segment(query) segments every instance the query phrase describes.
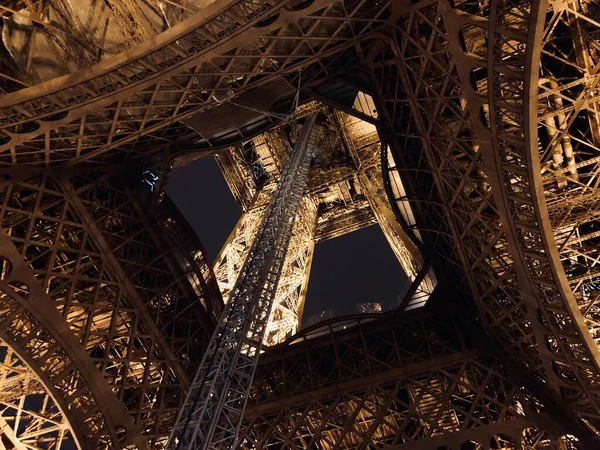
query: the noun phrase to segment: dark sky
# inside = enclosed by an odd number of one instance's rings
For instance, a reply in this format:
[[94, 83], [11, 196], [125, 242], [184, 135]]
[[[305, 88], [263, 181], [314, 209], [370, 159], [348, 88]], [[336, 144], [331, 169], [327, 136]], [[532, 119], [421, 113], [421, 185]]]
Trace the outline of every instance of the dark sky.
[[[379, 227], [375, 225], [317, 245], [311, 272], [304, 317], [330, 308], [334, 309], [334, 315], [357, 313], [357, 302], [383, 302], [385, 310], [397, 306], [397, 295], [407, 289], [407, 279]], [[241, 211], [230, 192], [213, 157], [199, 159], [181, 168], [175, 169], [170, 178], [167, 192], [185, 216], [200, 238], [211, 260], [215, 258], [239, 219]]]
[[378, 302], [384, 303], [384, 309], [391, 309], [397, 306], [397, 295], [408, 289], [408, 280], [377, 224], [355, 232], [317, 244], [311, 271], [304, 315], [306, 317], [326, 309], [332, 308], [335, 315], [350, 314], [357, 313], [357, 303]]
[[241, 215], [241, 210], [231, 193], [225, 180], [214, 158], [206, 157], [194, 161], [183, 167], [175, 169], [170, 177], [167, 189], [168, 194], [195, 230], [206, 250], [211, 261], [213, 261], [234, 228]]

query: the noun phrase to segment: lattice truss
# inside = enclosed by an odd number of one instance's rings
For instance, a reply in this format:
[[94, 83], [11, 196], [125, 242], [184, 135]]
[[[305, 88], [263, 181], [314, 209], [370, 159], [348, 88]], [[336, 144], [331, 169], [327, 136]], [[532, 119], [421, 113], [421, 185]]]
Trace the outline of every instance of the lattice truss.
[[[426, 267], [420, 250], [411, 239], [411, 235], [403, 229], [388, 202], [388, 198], [384, 184], [382, 159], [387, 158], [389, 150], [386, 145], [382, 145], [376, 127], [358, 118], [336, 110], [336, 118], [341, 130], [341, 135], [345, 145], [349, 151], [358, 170], [358, 179], [376, 219], [406, 275], [411, 282], [420, 279], [411, 299], [406, 302], [405, 309], [410, 309], [423, 306], [433, 291], [437, 283], [433, 269]], [[404, 226], [410, 228], [408, 221], [413, 214], [411, 205], [407, 204], [404, 211]], [[397, 176], [394, 186], [402, 189], [402, 180]], [[368, 103], [372, 103], [372, 98], [360, 92], [357, 100], [363, 97], [370, 99]]]
[[111, 175], [94, 175], [67, 180], [41, 176], [19, 181], [4, 181], [2, 185], [0, 246], [3, 265], [0, 301], [1, 338], [28, 357], [28, 365], [45, 384], [62, 410], [69, 406], [69, 419], [83, 448], [113, 448], [134, 443], [141, 448], [162, 448], [174, 422], [185, 390], [212, 333], [209, 309], [202, 306], [213, 300], [207, 296], [206, 275], [210, 270], [198, 247], [193, 249], [174, 237], [190, 231], [179, 229], [170, 211], [162, 211], [161, 220], [142, 211], [142, 201]]
[[213, 0], [194, 2], [171, 0], [164, 2], [153, 0], [138, 2], [130, 0], [109, 0], [102, 2], [87, 0], [68, 1], [64, 0], [10, 0], [0, 5], [0, 17], [2, 21], [2, 35], [0, 41], [0, 52], [2, 59], [0, 65], [0, 92], [11, 92], [85, 68], [126, 50], [164, 31], [189, 16], [200, 7], [210, 4]]
[[419, 213], [420, 231], [450, 271], [459, 264], [463, 289], [474, 297], [482, 321], [501, 343], [506, 351], [577, 413], [595, 434], [599, 427], [598, 385], [599, 369], [595, 308], [597, 296], [597, 220], [598, 158], [595, 96], [597, 79], [591, 62], [595, 57], [597, 24], [593, 4], [561, 2], [457, 2], [454, 6], [445, 1], [425, 5], [399, 17], [394, 41], [380, 44], [374, 69], [384, 112], [394, 129], [393, 159], [386, 169], [402, 174], [407, 193], [395, 192], [397, 202], [409, 201]]
[[[283, 341], [298, 331], [303, 308], [314, 249], [314, 237], [316, 228], [317, 212], [316, 204], [312, 198], [308, 197], [303, 199], [295, 224], [280, 278], [264, 341], [265, 345], [272, 345]], [[222, 293], [224, 302], [228, 301], [229, 293], [233, 287], [259, 225], [262, 221], [266, 205], [258, 205], [244, 214], [215, 261], [214, 269], [216, 278]]]
[[315, 115], [311, 116], [294, 128], [300, 131], [294, 145], [294, 149], [284, 169], [255, 237], [219, 320], [212, 338], [191, 386], [166, 448], [175, 450], [214, 449], [237, 447], [237, 439], [261, 350], [267, 331], [288, 248], [299, 211], [307, 181], [312, 159], [316, 156], [322, 127], [316, 124]]
[[[249, 208], [242, 216], [215, 261], [214, 270], [224, 301], [227, 302], [230, 291], [233, 287], [249, 250], [280, 175], [282, 165], [287, 154], [276, 153], [269, 141], [261, 136], [246, 144], [246, 150], [241, 146], [217, 158], [227, 180], [239, 199], [241, 194], [254, 198], [248, 202], [241, 201], [241, 206]], [[272, 345], [283, 341], [299, 330], [300, 324], [314, 249], [318, 210], [315, 198], [310, 195], [303, 198], [295, 222], [279, 282], [264, 341], [265, 345]], [[277, 149], [292, 150], [288, 145], [280, 145]], [[280, 144], [285, 141], [281, 138], [272, 140]], [[258, 183], [268, 183], [261, 187]], [[271, 176], [268, 182], [266, 176]]]
[[[164, 143], [185, 139], [198, 140], [198, 135], [181, 122], [253, 88], [299, 70], [351, 46], [383, 24], [389, 12], [389, 2], [318, 0], [311, 2], [296, 0], [230, 0], [210, 2], [202, 11], [179, 23], [150, 41], [92, 66], [84, 72], [76, 73], [6, 95], [0, 98], [0, 165], [27, 164], [43, 166], [72, 164], [83, 161], [114, 163], [133, 156], [148, 156], [164, 151], [164, 145], [156, 145], [157, 139]], [[326, 67], [321, 67], [321, 79], [327, 72]], [[354, 22], [360, 17], [369, 20]]]
[[0, 340], [0, 448], [22, 450], [33, 448], [62, 450], [75, 448], [74, 436], [67, 419], [44, 386], [40, 381], [33, 370], [29, 367], [14, 353], [13, 349]]
[[[282, 342], [299, 329], [315, 242], [339, 236], [371, 224], [375, 221], [379, 223], [402, 267], [411, 281], [416, 279], [423, 266], [423, 259], [419, 251], [399, 225], [387, 201], [381, 170], [382, 146], [375, 126], [342, 112], [336, 111], [316, 101], [303, 106], [296, 116], [316, 111], [326, 117], [330, 127], [321, 143], [320, 153], [312, 169], [303, 204], [297, 219], [280, 283], [265, 343], [271, 345]], [[281, 174], [281, 168], [289, 154], [291, 147], [289, 139], [294, 139], [293, 125], [286, 124], [235, 147], [216, 157], [233, 195], [245, 212], [215, 261], [214, 270], [225, 301], [236, 280], [264, 213], [265, 207]], [[408, 307], [423, 306], [435, 285], [434, 271], [430, 269], [423, 278]]]
[[[163, 156], [167, 141], [197, 145], [198, 135], [182, 122], [283, 76], [295, 87], [298, 69], [304, 68], [301, 88], [338, 76], [362, 76], [378, 109], [380, 129], [386, 137], [382, 151], [384, 188], [392, 200], [392, 209], [411, 243], [434, 257], [435, 270], [474, 298], [482, 326], [498, 340], [504, 351], [582, 420], [594, 434], [600, 427], [598, 333], [598, 121], [597, 112], [598, 8], [595, 2], [482, 0], [402, 2], [345, 0], [211, 2], [202, 14], [187, 16], [176, 1], [164, 2], [172, 13], [152, 15], [153, 2], [97, 2], [99, 22], [82, 35], [80, 23], [93, 12], [83, 0], [77, 2], [79, 13], [69, 14], [68, 3], [15, 0], [1, 3], [1, 89], [14, 92], [0, 97], [0, 163], [9, 173], [15, 166], [51, 167], [88, 163], [102, 168], [138, 157]], [[210, 272], [200, 254], [166, 236], [182, 236], [176, 221], [148, 217], [115, 178], [79, 175], [68, 179], [14, 171], [15, 178], [3, 181], [0, 244], [4, 270], [0, 288], [0, 331], [3, 341], [24, 359], [67, 419], [82, 448], [139, 446], [160, 447], [172, 424], [190, 369], [199, 361], [207, 334], [196, 324], [220, 308], [194, 300]], [[342, 215], [316, 230], [316, 241], [355, 223]], [[339, 416], [315, 399], [314, 419]], [[363, 197], [361, 223], [375, 220], [368, 199]], [[249, 212], [257, 194], [239, 191], [239, 200]], [[55, 78], [76, 65], [90, 69], [62, 78]], [[59, 68], [43, 59], [46, 54], [65, 63]], [[459, 380], [460, 369], [448, 369], [450, 380]], [[326, 445], [346, 439], [330, 433]], [[517, 443], [521, 430], [505, 434]], [[251, 171], [243, 179], [263, 182]], [[123, 16], [136, 25], [120, 27]], [[376, 394], [387, 396], [388, 383]], [[131, 44], [127, 52], [107, 57]], [[319, 217], [338, 217], [327, 210]], [[201, 139], [209, 147], [211, 135]], [[137, 41], [128, 35], [134, 27]]]
[[543, 431], [548, 419], [535, 396], [512, 383], [501, 362], [469, 346], [461, 335], [462, 326], [455, 322], [451, 315], [435, 316], [412, 310], [401, 319], [397, 317], [351, 321], [343, 319], [343, 330], [334, 323], [321, 328], [317, 327], [263, 356], [260, 362], [253, 394], [246, 412], [246, 422], [242, 430], [242, 449], [297, 449], [316, 448], [325, 450], [367, 448], [454, 450], [576, 448], [577, 440], [555, 428], [552, 437]]
[[600, 6], [593, 2], [568, 2], [564, 4], [552, 4], [545, 27], [546, 32], [542, 41], [542, 54], [538, 96], [538, 146], [544, 192], [551, 224], [559, 255], [571, 289], [593, 337], [598, 342], [598, 302], [600, 298], [600, 233], [598, 188], [600, 184], [600, 133], [597, 97], [598, 89], [598, 77], [597, 68], [600, 46]]

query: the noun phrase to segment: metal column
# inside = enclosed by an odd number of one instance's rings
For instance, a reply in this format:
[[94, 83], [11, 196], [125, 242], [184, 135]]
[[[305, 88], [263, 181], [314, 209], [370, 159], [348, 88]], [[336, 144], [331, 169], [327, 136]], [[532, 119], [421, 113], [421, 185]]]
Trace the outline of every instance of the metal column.
[[299, 140], [286, 167], [244, 264], [198, 371], [169, 441], [167, 448], [171, 450], [230, 449], [234, 447], [262, 343], [292, 231], [293, 225], [307, 180], [310, 163], [316, 149], [314, 117], [307, 118]]

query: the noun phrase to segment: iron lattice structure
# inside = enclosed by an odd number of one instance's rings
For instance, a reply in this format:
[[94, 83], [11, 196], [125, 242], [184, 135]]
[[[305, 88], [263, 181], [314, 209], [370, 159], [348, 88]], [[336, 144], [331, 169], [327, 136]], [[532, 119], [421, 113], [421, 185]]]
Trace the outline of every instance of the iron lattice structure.
[[[241, 448], [370, 448], [529, 449], [598, 447], [600, 354], [598, 348], [599, 254], [598, 196], [600, 157], [598, 118], [598, 4], [592, 1], [474, 0], [242, 0], [183, 2], [12, 0], [0, 5], [2, 25], [0, 42], [0, 233], [1, 445], [7, 448], [163, 449], [223, 306], [217, 284], [234, 286], [240, 265], [227, 265], [246, 253], [253, 233], [233, 233], [227, 256], [211, 267], [188, 226], [163, 193], [171, 167], [217, 152], [227, 180], [248, 219], [266, 205], [290, 148], [277, 145], [281, 120], [297, 97], [304, 107], [322, 110], [332, 134], [331, 156], [341, 147], [346, 152], [335, 172], [329, 162], [311, 169], [303, 209], [306, 220], [292, 239], [311, 244], [294, 246], [284, 267], [297, 268], [277, 309], [284, 326], [273, 325], [272, 343], [281, 343], [266, 351], [241, 433]], [[377, 221], [414, 282], [403, 306], [417, 305], [436, 282], [453, 284], [434, 303], [455, 311], [434, 319], [419, 311], [392, 319], [327, 324], [290, 337], [297, 329], [313, 244]], [[254, 217], [236, 230], [250, 229], [261, 221]], [[448, 325], [459, 310], [459, 331]], [[333, 193], [352, 206], [338, 208]]]
[[[434, 271], [425, 265], [421, 251], [410, 239], [399, 224], [387, 200], [382, 172], [382, 143], [374, 125], [318, 102], [309, 102], [294, 114], [299, 117], [316, 112], [324, 118], [319, 158], [312, 167], [300, 212], [295, 224], [271, 317], [267, 325], [265, 345], [274, 345], [283, 342], [301, 329], [301, 320], [314, 248], [317, 243], [378, 223], [403, 269], [411, 281], [418, 280], [416, 288], [403, 306], [408, 309], [424, 305], [436, 284]], [[272, 196], [276, 182], [281, 176], [281, 167], [291, 151], [290, 136], [294, 132], [284, 123], [217, 156], [217, 161], [233, 195], [245, 212], [217, 257], [213, 267], [225, 302], [237, 278], [264, 213], [266, 203]], [[364, 99], [372, 103], [372, 98], [362, 95]]]
[[514, 383], [514, 375], [492, 351], [476, 346], [462, 324], [451, 313], [435, 314], [424, 311], [412, 311], [403, 317], [368, 315], [343, 318], [312, 327], [261, 358], [254, 390], [248, 406], [241, 437], [248, 448], [331, 449], [360, 448], [453, 449], [576, 448], [575, 438], [561, 435], [561, 427], [542, 409], [540, 400], [532, 392]]
[[[194, 372], [201, 359], [213, 330], [209, 316], [221, 306], [211, 303], [217, 283], [208, 276], [210, 269], [198, 244], [175, 238], [190, 233], [166, 203], [156, 210], [162, 215], [144, 214], [144, 198], [129, 192], [118, 178], [110, 175], [93, 175], [64, 180], [45, 176], [3, 182], [2, 279], [2, 340], [30, 369], [30, 375], [53, 401], [67, 422], [81, 448], [114, 448], [135, 443], [141, 448], [164, 445]], [[59, 241], [48, 240], [48, 236], [61, 236]], [[53, 448], [61, 448], [58, 438]], [[205, 300], [199, 304], [198, 294]]]
[[[267, 326], [265, 345], [272, 345], [283, 341], [292, 335], [298, 330], [302, 314], [312, 260], [314, 252], [317, 214], [317, 207], [312, 197], [308, 196], [302, 199], [298, 215], [295, 220], [291, 238], [275, 295], [274, 305]], [[251, 244], [256, 236], [256, 232], [264, 215], [264, 207], [257, 205], [242, 216], [232, 234], [216, 259], [214, 267], [215, 275], [223, 296], [224, 302], [228, 301], [230, 291], [236, 281]]]
[[2, 430], [2, 447], [20, 449], [35, 447], [41, 448], [54, 446], [58, 448], [74, 444], [75, 437], [67, 418], [57, 406], [52, 397], [30, 368], [15, 354], [14, 350], [0, 341], [0, 353], [2, 357], [0, 364], [0, 386], [2, 390], [0, 402], [3, 411], [0, 420], [0, 430]]
[[190, 450], [195, 449], [230, 448], [234, 447], [272, 308], [292, 233], [307, 179], [311, 161], [317, 152], [318, 136], [313, 116], [306, 120], [299, 139], [266, 211], [229, 298], [190, 390], [174, 429], [168, 448]]

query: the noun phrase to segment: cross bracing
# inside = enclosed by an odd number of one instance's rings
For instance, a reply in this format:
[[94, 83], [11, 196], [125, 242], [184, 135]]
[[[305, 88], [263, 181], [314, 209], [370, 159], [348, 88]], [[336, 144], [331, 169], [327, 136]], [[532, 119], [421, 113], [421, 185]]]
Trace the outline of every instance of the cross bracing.
[[[312, 327], [264, 356], [258, 369], [255, 387], [246, 412], [246, 423], [241, 432], [247, 448], [301, 448], [342, 449], [353, 448], [476, 449], [551, 448], [559, 442], [559, 448], [576, 448], [576, 439], [555, 428], [551, 437], [540, 424], [553, 420], [540, 409], [539, 400], [528, 391], [515, 385], [502, 361], [488, 354], [462, 334], [463, 326], [448, 314], [436, 315], [421, 310], [408, 312], [401, 318], [388, 314], [384, 316], [343, 318]], [[342, 359], [335, 356], [341, 353], [346, 356]]]
[[[380, 175], [384, 148], [374, 125], [318, 102], [310, 102], [293, 115], [301, 118], [307, 113], [317, 111], [325, 118], [319, 152], [311, 167], [301, 209], [296, 221], [273, 310], [264, 344], [272, 345], [282, 342], [299, 330], [313, 253], [315, 244], [378, 223], [385, 235], [403, 270], [411, 281], [415, 280], [425, 265], [421, 253], [400, 226], [387, 202], [383, 179]], [[216, 157], [226, 181], [244, 213], [217, 257], [213, 267], [225, 302], [236, 280], [264, 213], [268, 200], [272, 196], [275, 183], [280, 179], [282, 168], [291, 152], [294, 129], [285, 123]], [[435, 285], [435, 275], [430, 268], [406, 307], [423, 306]]]
[[269, 337], [268, 323], [272, 312], [277, 317], [279, 311], [274, 306], [277, 291], [282, 283], [283, 268], [302, 200], [312, 159], [319, 153], [321, 131], [313, 115], [305, 119], [291, 155], [268, 205], [231, 292], [229, 298], [198, 370], [169, 441], [168, 448], [177, 449], [196, 449], [231, 448], [235, 446], [249, 393], [264, 339]]
[[[415, 246], [440, 283], [449, 282], [469, 300], [455, 309], [480, 324], [480, 334], [492, 337], [507, 359], [500, 363], [528, 376], [527, 380], [510, 378], [517, 386], [529, 385], [531, 412], [538, 401], [549, 412], [554, 400], [566, 414], [553, 419], [567, 425], [561, 447], [584, 446], [597, 433], [599, 357], [597, 345], [598, 259], [598, 127], [597, 118], [598, 8], [595, 2], [545, 1], [289, 1], [163, 2], [164, 16], [157, 2], [104, 1], [98, 24], [83, 21], [90, 6], [58, 1], [5, 1], [0, 10], [2, 20], [0, 158], [2, 165], [1, 253], [4, 263], [0, 316], [3, 341], [30, 370], [57, 412], [56, 418], [80, 448], [162, 448], [221, 309], [217, 284], [197, 242], [179, 239], [190, 232], [178, 214], [157, 212], [169, 203], [162, 193], [171, 167], [194, 158], [255, 140], [290, 111], [299, 86], [299, 103], [314, 100], [376, 126], [381, 145], [381, 177], [365, 174], [389, 211], [375, 213], [366, 197], [360, 223], [384, 222], [403, 231], [407, 248]], [[471, 431], [456, 411], [452, 382], [482, 363], [463, 354], [466, 369], [450, 368], [432, 377], [451, 384], [426, 384], [420, 368], [397, 388], [410, 393], [401, 404], [390, 398], [390, 383], [371, 393], [345, 392], [335, 409], [318, 396], [303, 405], [302, 420], [292, 404], [281, 417], [281, 429], [269, 429], [271, 420], [253, 426], [273, 448], [312, 443], [323, 448], [368, 448], [377, 439], [388, 439], [400, 448], [477, 448], [547, 448], [560, 428], [514, 415], [510, 426], [493, 418], [499, 428]], [[146, 167], [158, 168], [156, 190], [148, 194], [132, 180]], [[342, 213], [314, 239], [327, 239], [354, 222]], [[420, 404], [418, 395], [443, 396], [441, 409]], [[26, 442], [2, 441], [4, 445], [46, 445], [28, 435]], [[378, 114], [373, 114], [369, 102], [356, 102], [357, 91], [369, 96]], [[238, 201], [252, 202], [250, 191], [240, 191]], [[488, 381], [508, 375], [490, 368]], [[404, 432], [411, 423], [422, 431], [410, 436]], [[260, 108], [247, 109], [257, 97], [263, 98]], [[434, 420], [445, 430], [434, 436]], [[250, 172], [245, 181], [260, 179]], [[340, 363], [351, 355], [341, 351]]]

